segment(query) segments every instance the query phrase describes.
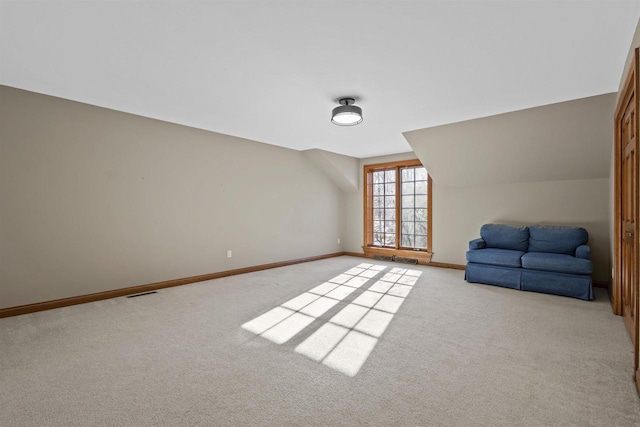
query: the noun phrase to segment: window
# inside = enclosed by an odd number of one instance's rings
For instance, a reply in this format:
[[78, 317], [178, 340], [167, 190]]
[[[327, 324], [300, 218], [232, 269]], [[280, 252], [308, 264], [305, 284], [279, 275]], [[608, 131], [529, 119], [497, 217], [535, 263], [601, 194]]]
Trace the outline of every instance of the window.
[[392, 255], [415, 258], [429, 262], [431, 257], [431, 180], [426, 170], [418, 160], [390, 163], [364, 166], [365, 195], [364, 214], [365, 240], [363, 248], [367, 255]]

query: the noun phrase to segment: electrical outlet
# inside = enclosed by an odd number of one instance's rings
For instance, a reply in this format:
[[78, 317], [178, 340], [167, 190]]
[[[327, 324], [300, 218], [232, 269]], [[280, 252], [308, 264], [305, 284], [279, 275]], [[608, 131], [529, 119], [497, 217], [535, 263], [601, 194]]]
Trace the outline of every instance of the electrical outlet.
[[232, 250], [227, 250], [227, 258], [232, 258]]
[[341, 239], [339, 238], [337, 238], [337, 244], [340, 244], [341, 243]]

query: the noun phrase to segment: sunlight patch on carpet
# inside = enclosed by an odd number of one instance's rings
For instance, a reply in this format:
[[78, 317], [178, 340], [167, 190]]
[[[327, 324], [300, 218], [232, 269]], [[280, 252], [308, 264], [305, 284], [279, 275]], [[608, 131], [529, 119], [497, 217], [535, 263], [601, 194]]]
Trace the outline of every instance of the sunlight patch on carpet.
[[243, 328], [256, 334], [260, 334], [271, 328], [285, 319], [295, 313], [295, 311], [281, 307], [277, 307], [272, 310], [242, 325]]
[[374, 348], [377, 343], [377, 338], [355, 331], [350, 331], [335, 349], [323, 360], [323, 364], [352, 377], [356, 375]]
[[282, 344], [286, 342], [313, 322], [316, 318], [297, 312], [296, 312], [260, 335], [278, 344]]
[[364, 364], [400, 307], [421, 274], [421, 271], [394, 268], [340, 311], [321, 328], [296, 347], [295, 351], [349, 376], [355, 376]]
[[315, 321], [354, 292], [359, 292], [359, 295], [332, 317], [305, 339], [295, 348], [296, 352], [349, 376], [355, 376], [366, 361], [422, 272], [403, 268], [393, 268], [363, 292], [360, 288], [385, 270], [386, 266], [367, 263], [362, 263], [354, 267], [242, 325], [244, 329], [278, 344], [284, 344], [300, 333]]

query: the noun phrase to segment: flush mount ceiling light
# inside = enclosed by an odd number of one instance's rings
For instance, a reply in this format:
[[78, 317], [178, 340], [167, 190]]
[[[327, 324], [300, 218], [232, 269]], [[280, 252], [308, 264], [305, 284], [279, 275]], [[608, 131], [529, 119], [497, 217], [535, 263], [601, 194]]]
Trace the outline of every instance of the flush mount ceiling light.
[[342, 126], [349, 126], [356, 125], [362, 122], [362, 108], [352, 105], [355, 101], [353, 98], [342, 98], [337, 101], [341, 104], [341, 106], [334, 108], [332, 112], [332, 123]]

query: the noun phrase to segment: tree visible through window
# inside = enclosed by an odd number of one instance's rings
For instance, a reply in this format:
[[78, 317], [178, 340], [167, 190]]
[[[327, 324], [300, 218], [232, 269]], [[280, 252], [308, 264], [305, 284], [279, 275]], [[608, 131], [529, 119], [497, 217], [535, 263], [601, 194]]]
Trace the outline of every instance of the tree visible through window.
[[430, 252], [430, 186], [430, 178], [426, 170], [418, 160], [365, 166], [365, 253], [367, 248], [382, 248], [400, 250], [425, 251]]

